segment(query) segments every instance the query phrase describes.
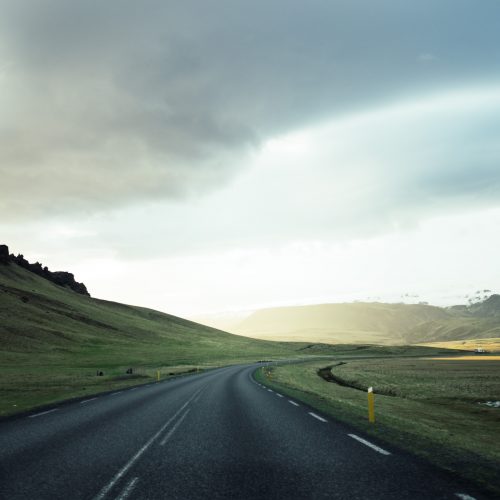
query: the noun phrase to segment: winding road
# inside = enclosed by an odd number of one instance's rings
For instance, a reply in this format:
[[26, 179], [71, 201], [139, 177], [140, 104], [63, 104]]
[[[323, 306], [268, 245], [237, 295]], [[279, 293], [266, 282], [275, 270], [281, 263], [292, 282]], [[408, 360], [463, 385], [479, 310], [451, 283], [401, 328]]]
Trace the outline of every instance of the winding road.
[[309, 408], [301, 403], [258, 384], [251, 376], [257, 365], [228, 367], [204, 373], [102, 395], [9, 420], [0, 423], [0, 499], [7, 499], [213, 499], [455, 499], [488, 498], [472, 488], [403, 452], [383, 445]]

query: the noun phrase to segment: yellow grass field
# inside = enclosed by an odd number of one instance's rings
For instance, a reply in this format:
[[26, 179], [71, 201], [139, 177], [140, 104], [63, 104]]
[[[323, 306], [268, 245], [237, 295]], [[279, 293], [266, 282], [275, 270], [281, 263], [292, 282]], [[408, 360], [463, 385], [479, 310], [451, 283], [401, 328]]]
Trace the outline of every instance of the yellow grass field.
[[500, 356], [482, 355], [466, 355], [468, 356], [445, 357], [421, 358], [424, 359], [440, 360], [455, 361], [500, 361]]
[[461, 340], [453, 341], [437, 342], [433, 342], [418, 344], [417, 345], [440, 348], [455, 349], [470, 351], [473, 351], [477, 348], [481, 348], [489, 352], [494, 353], [500, 353], [500, 338], [485, 338], [483, 339]]

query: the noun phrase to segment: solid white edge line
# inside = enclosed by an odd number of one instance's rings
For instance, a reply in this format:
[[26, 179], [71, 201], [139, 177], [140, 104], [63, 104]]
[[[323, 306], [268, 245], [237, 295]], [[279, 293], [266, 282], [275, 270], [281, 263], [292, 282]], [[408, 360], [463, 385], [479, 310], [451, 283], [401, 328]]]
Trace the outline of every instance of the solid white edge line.
[[107, 485], [103, 487], [94, 500], [102, 500], [114, 486], [126, 473], [168, 426], [177, 416], [190, 402], [198, 393], [201, 389], [195, 392], [173, 416], [154, 434], [122, 468], [111, 480]]
[[190, 411], [189, 407], [184, 414], [183, 414], [172, 428], [166, 435], [160, 443], [161, 446], [164, 446], [166, 443], [175, 432], [189, 412]]
[[475, 497], [473, 497], [467, 494], [463, 493], [455, 493], [455, 497], [456, 496], [462, 500], [476, 500]]
[[98, 397], [96, 397], [86, 400], [80, 402], [80, 404], [84, 404], [94, 400], [98, 399]]
[[135, 487], [136, 484], [138, 480], [138, 477], [134, 477], [127, 485], [116, 500], [125, 500], [131, 493]]
[[320, 416], [312, 412], [308, 412], [309, 414], [310, 415], [318, 420], [322, 422], [327, 422], [327, 420]]
[[287, 401], [293, 405], [298, 407], [299, 405], [299, 404], [291, 400], [289, 400]]
[[53, 409], [41, 412], [36, 414], [30, 415], [29, 414], [28, 418], [34, 418], [50, 413], [54, 412], [60, 409], [58, 408], [54, 408], [56, 409]]
[[348, 434], [348, 436], [367, 446], [381, 454], [386, 455], [391, 455], [391, 453], [360, 437], [354, 434]]

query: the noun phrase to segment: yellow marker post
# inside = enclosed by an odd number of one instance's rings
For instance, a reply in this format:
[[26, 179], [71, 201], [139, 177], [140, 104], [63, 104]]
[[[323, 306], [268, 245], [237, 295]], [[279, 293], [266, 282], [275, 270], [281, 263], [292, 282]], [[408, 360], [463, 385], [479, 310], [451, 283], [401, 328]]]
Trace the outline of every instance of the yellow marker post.
[[375, 423], [375, 415], [374, 402], [374, 398], [373, 387], [369, 387], [368, 390], [368, 418], [370, 423]]
[[158, 369], [157, 374], [157, 381], [160, 381], [160, 372]]

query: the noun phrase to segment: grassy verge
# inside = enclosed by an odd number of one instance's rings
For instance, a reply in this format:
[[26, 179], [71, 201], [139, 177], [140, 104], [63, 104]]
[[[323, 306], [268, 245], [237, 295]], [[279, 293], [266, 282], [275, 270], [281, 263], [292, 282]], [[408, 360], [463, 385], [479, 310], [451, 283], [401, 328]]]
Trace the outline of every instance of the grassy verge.
[[103, 376], [96, 376], [96, 370], [76, 367], [57, 367], [57, 372], [54, 376], [54, 367], [44, 367], [32, 368], [27, 372], [9, 367], [0, 368], [0, 393], [2, 397], [0, 408], [0, 417], [5, 417], [9, 415], [50, 405], [63, 400], [93, 395], [100, 393], [149, 383], [157, 380], [157, 372], [159, 371], [161, 380], [181, 375], [194, 373], [218, 367], [210, 364], [200, 365], [142, 367], [136, 370], [131, 374], [126, 374], [126, 367], [105, 369]]
[[[500, 409], [489, 407], [480, 403], [490, 400], [500, 400], [500, 361], [447, 361], [412, 358], [367, 358], [360, 360], [337, 357], [329, 362], [315, 362], [266, 368], [270, 371], [270, 377], [264, 376], [262, 369], [256, 375], [262, 382], [302, 401], [333, 417], [382, 440], [418, 455], [446, 470], [454, 472], [496, 493], [500, 493], [500, 478], [498, 474], [500, 459], [500, 448], [498, 440]], [[376, 395], [376, 424], [368, 424], [367, 419], [367, 401], [365, 389], [373, 385]], [[348, 386], [326, 381], [318, 375], [318, 371], [328, 365], [333, 367], [332, 373]]]

